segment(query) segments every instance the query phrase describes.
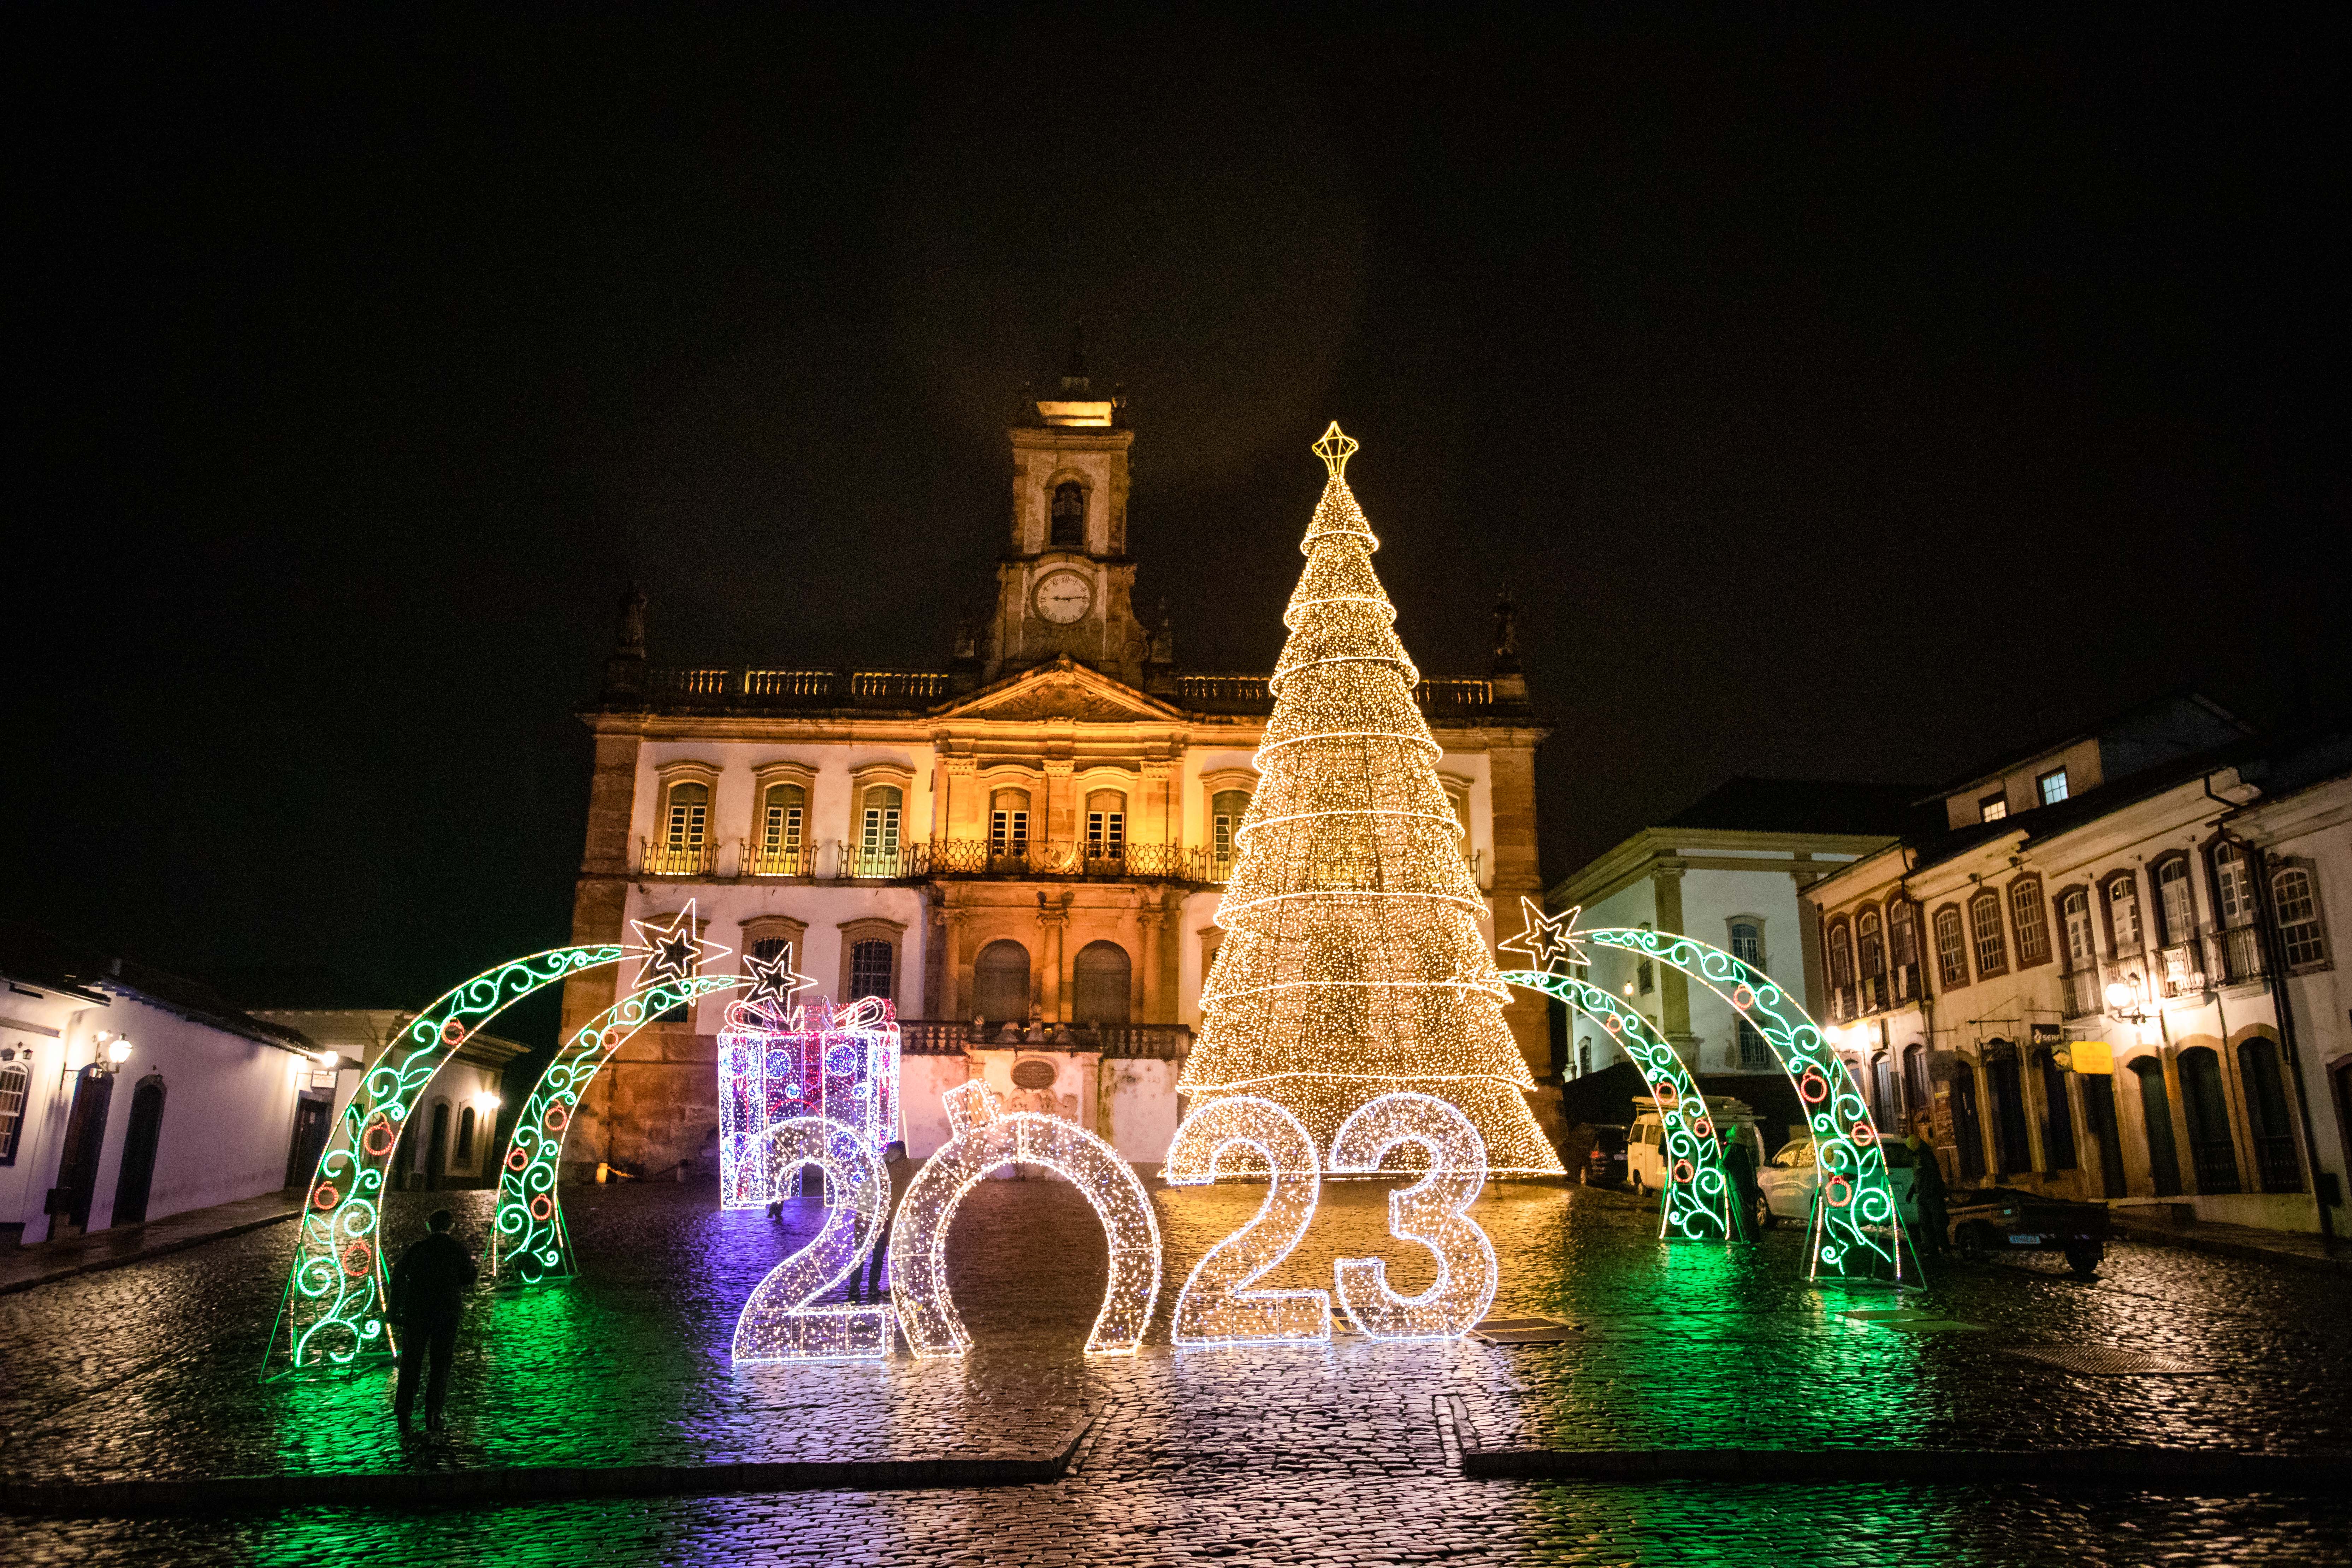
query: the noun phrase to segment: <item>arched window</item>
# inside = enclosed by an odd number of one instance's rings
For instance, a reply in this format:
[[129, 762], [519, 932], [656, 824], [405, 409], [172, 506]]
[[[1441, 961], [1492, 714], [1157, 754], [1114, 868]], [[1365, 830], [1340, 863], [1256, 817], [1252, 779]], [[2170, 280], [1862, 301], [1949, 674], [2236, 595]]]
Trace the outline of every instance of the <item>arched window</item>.
[[1729, 924], [1729, 946], [1734, 957], [1761, 972], [1765, 967], [1765, 961], [1761, 925], [1754, 919], [1736, 918]]
[[1073, 962], [1073, 1013], [1076, 1023], [1096, 1025], [1125, 1025], [1130, 1018], [1131, 964], [1127, 952], [1116, 943], [1099, 940], [1082, 948]]
[[2050, 961], [2052, 953], [2046, 906], [2040, 877], [2027, 875], [2012, 881], [2008, 889], [2011, 916], [2016, 942], [2019, 968], [2032, 967]]
[[1029, 837], [1030, 796], [1025, 790], [1002, 788], [992, 792], [990, 830], [991, 854], [999, 857], [1018, 857], [1026, 855]]
[[1030, 954], [1019, 942], [1003, 939], [987, 943], [976, 956], [974, 969], [975, 1008], [980, 1016], [990, 1023], [1026, 1021], [1030, 1016]]
[[2059, 1069], [2051, 1052], [2044, 1050], [2036, 1053], [2039, 1085], [2042, 1100], [2042, 1139], [2046, 1167], [2053, 1171], [2074, 1170], [2076, 1165], [2076, 1144], [2074, 1118], [2065, 1074]]
[[1098, 790], [1090, 793], [1087, 797], [1086, 827], [1087, 858], [1098, 860], [1118, 860], [1123, 858], [1125, 848], [1125, 795], [1118, 791]]
[[704, 852], [709, 842], [710, 787], [700, 781], [680, 781], [670, 784], [665, 793], [659, 837], [648, 870], [657, 874], [692, 874], [705, 869]]
[[2181, 1051], [2178, 1065], [2191, 1146], [2191, 1157], [2200, 1194], [2233, 1194], [2242, 1190], [2218, 1054], [2210, 1047], [2198, 1047]]
[[1842, 918], [1832, 922], [1828, 933], [1829, 971], [1832, 1016], [1841, 1020], [1852, 1016], [1853, 1009], [1853, 989], [1854, 983], [1853, 956], [1849, 923]]
[[883, 940], [869, 939], [854, 942], [851, 947], [849, 1000], [853, 1002], [866, 997], [889, 998], [891, 994], [895, 952], [894, 944]]
[[1049, 548], [1084, 549], [1086, 541], [1086, 494], [1084, 487], [1076, 480], [1063, 482], [1055, 488], [1052, 498]]
[[798, 784], [775, 784], [764, 790], [760, 815], [754, 874], [777, 875], [807, 875], [804, 855], [805, 844], [806, 791]]
[[2065, 940], [2065, 955], [2069, 972], [2086, 972], [2095, 967], [2096, 957], [2088, 896], [2085, 890], [2078, 888], [2067, 890], [2061, 898], [2060, 911]]
[[1957, 905], [1945, 905], [1936, 911], [1933, 921], [1937, 954], [1940, 984], [1947, 990], [1963, 987], [1969, 983], [1966, 942], [1960, 912]]
[[1590, 1037], [1584, 1037], [1578, 1047], [1578, 1076], [1589, 1075], [1592, 1070], [1592, 1043]]
[[2211, 854], [2215, 910], [2221, 925], [2226, 929], [2252, 925], [2254, 915], [2252, 878], [2244, 850], [2225, 839], [2215, 846]]
[[2176, 1196], [2182, 1189], [2168, 1096], [2160, 1062], [2144, 1058], [2130, 1064], [2138, 1083], [2143, 1123], [2154, 1194], [2160, 1197]]
[[1216, 879], [1221, 879], [1237, 855], [1237, 835], [1251, 798], [1247, 792], [1236, 790], [1217, 791], [1211, 801], [1211, 850]]
[[472, 1161], [477, 1116], [476, 1110], [470, 1104], [461, 1110], [454, 1158], [458, 1164], [470, 1164]]
[[904, 794], [895, 785], [872, 785], [866, 790], [859, 828], [858, 854], [869, 864], [859, 868], [864, 875], [893, 875], [892, 870], [882, 868], [895, 861], [899, 850]]
[[1978, 978], [2004, 974], [2008, 968], [1999, 896], [1988, 888], [1970, 900], [1969, 910]]
[[2305, 1191], [2303, 1174], [2289, 1121], [2289, 1113], [2275, 1044], [2268, 1037], [2256, 1036], [2241, 1042], [2238, 1051], [2243, 1091], [2252, 1126], [2257, 1173], [2261, 1189], [2267, 1193], [2289, 1193]]
[[2158, 940], [2167, 948], [2185, 945], [2194, 933], [2193, 900], [2186, 856], [2175, 856], [2156, 868], [2158, 914], [2161, 926]]
[[2314, 881], [2309, 871], [2299, 866], [2288, 866], [2274, 871], [2272, 880], [2273, 903], [2284, 962], [2291, 969], [2324, 965], [2327, 961], [2324, 930], [2320, 921]]
[[12, 1063], [0, 1068], [0, 1166], [15, 1163], [29, 1089], [30, 1074], [24, 1066]]
[[1898, 899], [1890, 900], [1887, 913], [1891, 962], [1897, 972], [1916, 967], [1919, 961], [1918, 939], [1916, 930], [1916, 911], [1909, 901]]
[[2138, 904], [2136, 878], [2126, 871], [2110, 879], [2105, 886], [2109, 928], [2111, 952], [2119, 962], [2139, 956], [2145, 949], [2145, 934]]
[[1865, 982], [1883, 976], [1885, 970], [1885, 960], [1882, 917], [1876, 910], [1869, 909], [1861, 912], [1854, 922], [1861, 973]]

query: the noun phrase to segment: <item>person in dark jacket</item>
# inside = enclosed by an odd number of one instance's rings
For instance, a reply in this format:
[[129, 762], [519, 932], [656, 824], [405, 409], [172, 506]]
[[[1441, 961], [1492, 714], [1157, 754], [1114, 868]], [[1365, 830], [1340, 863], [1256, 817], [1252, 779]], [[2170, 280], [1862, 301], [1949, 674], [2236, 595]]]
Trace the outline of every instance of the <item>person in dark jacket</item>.
[[428, 1432], [440, 1432], [450, 1367], [466, 1295], [478, 1279], [475, 1260], [452, 1232], [454, 1215], [444, 1208], [430, 1215], [427, 1235], [404, 1250], [393, 1270], [389, 1296], [390, 1321], [402, 1331], [395, 1411], [401, 1433], [409, 1433], [418, 1379], [430, 1354], [429, 1384], [425, 1394], [425, 1422]]
[[1913, 1155], [1913, 1198], [1918, 1216], [1914, 1243], [1923, 1257], [1942, 1257], [1949, 1252], [1949, 1225], [1947, 1207], [1947, 1186], [1936, 1148], [1921, 1132], [1916, 1130], [1906, 1142]]
[[1723, 1135], [1725, 1170], [1732, 1188], [1735, 1208], [1734, 1238], [1750, 1242], [1756, 1238], [1756, 1220], [1760, 1202], [1754, 1152], [1747, 1141], [1738, 1135], [1738, 1129], [1727, 1129]]
[[885, 1149], [885, 1163], [889, 1180], [889, 1191], [882, 1215], [879, 1232], [865, 1268], [862, 1290], [859, 1276], [854, 1271], [849, 1282], [849, 1300], [856, 1301], [869, 1298], [877, 1304], [885, 1299], [882, 1284], [892, 1228], [898, 1205], [919, 1165], [908, 1159], [904, 1142], [893, 1140]]

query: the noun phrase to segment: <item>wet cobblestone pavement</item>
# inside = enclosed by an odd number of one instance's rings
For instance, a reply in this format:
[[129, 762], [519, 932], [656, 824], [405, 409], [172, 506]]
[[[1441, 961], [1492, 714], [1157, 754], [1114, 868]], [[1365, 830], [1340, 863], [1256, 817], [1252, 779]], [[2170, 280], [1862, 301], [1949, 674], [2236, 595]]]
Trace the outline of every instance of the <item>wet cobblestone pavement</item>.
[[[1411, 1343], [1174, 1352], [1166, 1341], [1172, 1292], [1202, 1254], [1254, 1212], [1256, 1188], [1157, 1190], [1168, 1263], [1154, 1332], [1138, 1358], [1088, 1362], [1078, 1353], [1105, 1276], [1100, 1228], [1076, 1192], [1057, 1183], [985, 1183], [967, 1202], [950, 1245], [958, 1302], [980, 1347], [966, 1360], [732, 1369], [727, 1352], [736, 1310], [760, 1276], [815, 1226], [814, 1205], [793, 1205], [785, 1225], [714, 1210], [709, 1191], [667, 1186], [566, 1191], [584, 1275], [567, 1288], [476, 1299], [457, 1365], [447, 1440], [403, 1447], [391, 1427], [389, 1373], [257, 1382], [293, 1236], [284, 1226], [0, 1300], [0, 1472], [23, 1479], [1048, 1453], [1093, 1412], [1101, 1417], [1067, 1479], [1001, 1489], [568, 1502], [413, 1513], [318, 1509], [233, 1521], [0, 1519], [6, 1562], [228, 1563], [516, 1562], [1908, 1563], [2342, 1563], [2352, 1559], [2352, 1500], [2284, 1493], [2180, 1498], [2114, 1488], [1663, 1483], [1643, 1486], [1464, 1479], [1436, 1411], [1444, 1399], [1482, 1447], [2028, 1447], [2147, 1445], [2305, 1452], [2352, 1450], [2352, 1331], [2333, 1278], [2123, 1243], [2093, 1284], [2032, 1263], [1948, 1268], [1901, 1303], [1970, 1327], [1922, 1331], [1843, 1315], [1894, 1307], [1887, 1291], [1809, 1289], [1792, 1233], [1737, 1251], [1660, 1246], [1653, 1213], [1584, 1189], [1498, 1187], [1473, 1211], [1507, 1261], [1496, 1316], [1553, 1315], [1579, 1326], [1565, 1344]], [[1299, 1250], [1268, 1284], [1328, 1284], [1335, 1256], [1380, 1255], [1405, 1290], [1429, 1278], [1417, 1248], [1387, 1237], [1382, 1186], [1334, 1184]], [[2034, 1346], [2113, 1346], [2193, 1363], [2201, 1375], [2085, 1376], [2014, 1355]], [[391, 1233], [396, 1247], [443, 1201], [478, 1246], [488, 1194], [398, 1199]]]

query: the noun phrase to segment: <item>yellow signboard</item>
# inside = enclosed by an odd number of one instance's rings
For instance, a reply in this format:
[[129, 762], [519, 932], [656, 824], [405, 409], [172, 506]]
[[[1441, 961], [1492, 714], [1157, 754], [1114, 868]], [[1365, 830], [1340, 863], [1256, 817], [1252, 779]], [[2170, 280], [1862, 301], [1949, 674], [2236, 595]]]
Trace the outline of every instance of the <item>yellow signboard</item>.
[[2079, 1074], [2112, 1075], [2114, 1071], [2114, 1052], [2109, 1042], [2095, 1040], [2071, 1040], [2053, 1054], [2057, 1065]]

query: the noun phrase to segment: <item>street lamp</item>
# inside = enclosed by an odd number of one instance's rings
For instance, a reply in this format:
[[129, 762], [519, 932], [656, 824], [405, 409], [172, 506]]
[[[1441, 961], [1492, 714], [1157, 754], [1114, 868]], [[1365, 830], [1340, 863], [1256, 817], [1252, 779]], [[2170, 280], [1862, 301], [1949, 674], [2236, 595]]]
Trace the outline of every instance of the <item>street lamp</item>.
[[87, 1070], [95, 1076], [113, 1076], [128, 1060], [133, 1052], [133, 1043], [128, 1037], [118, 1033], [100, 1031], [93, 1037], [94, 1057]]

